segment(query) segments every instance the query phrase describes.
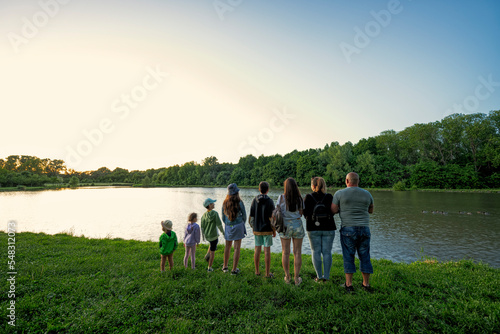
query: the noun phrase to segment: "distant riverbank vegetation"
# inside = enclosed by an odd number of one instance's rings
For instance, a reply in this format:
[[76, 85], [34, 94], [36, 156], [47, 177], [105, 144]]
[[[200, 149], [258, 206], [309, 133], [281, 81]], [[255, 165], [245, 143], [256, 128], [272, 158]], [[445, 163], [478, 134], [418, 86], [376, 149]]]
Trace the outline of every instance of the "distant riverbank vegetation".
[[415, 124], [401, 131], [388, 130], [375, 137], [364, 138], [355, 144], [333, 142], [322, 148], [291, 152], [285, 155], [259, 156], [248, 155], [240, 158], [238, 163], [220, 163], [215, 156], [206, 157], [201, 163], [192, 161], [179, 165], [142, 171], [117, 168], [113, 170], [103, 167], [93, 171], [80, 172], [67, 168], [62, 160], [42, 159], [30, 156], [11, 156], [0, 160], [0, 188], [21, 189], [28, 187], [59, 187], [102, 184], [119, 185], [163, 186], [224, 186], [234, 182], [242, 186], [256, 186], [264, 179], [274, 186], [281, 186], [286, 177], [294, 177], [301, 186], [309, 186], [311, 177], [319, 175], [324, 177], [330, 187], [342, 187], [346, 173], [356, 171], [361, 177], [362, 186], [368, 188], [391, 188], [395, 190], [420, 189], [487, 189], [500, 188], [500, 110], [487, 113], [463, 114], [453, 114], [439, 121], [423, 124]]

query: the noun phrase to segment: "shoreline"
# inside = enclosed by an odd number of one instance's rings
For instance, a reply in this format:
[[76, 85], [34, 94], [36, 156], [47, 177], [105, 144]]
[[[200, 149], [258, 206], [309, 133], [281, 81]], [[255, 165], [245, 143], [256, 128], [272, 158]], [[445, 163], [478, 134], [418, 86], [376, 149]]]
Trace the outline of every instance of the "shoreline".
[[[25, 186], [19, 187], [0, 187], [0, 192], [14, 192], [35, 191], [58, 190], [89, 188], [169, 188], [225, 188], [227, 187], [214, 185], [213, 186], [201, 185], [188, 185], [184, 186], [174, 185], [159, 185], [143, 187], [142, 185], [115, 183], [96, 183], [94, 184], [83, 184], [75, 187], [52, 185], [41, 187], [31, 187]], [[392, 188], [365, 188], [361, 186], [361, 188], [371, 191], [405, 192], [431, 192], [454, 193], [491, 193], [500, 194], [500, 189], [418, 189], [396, 190]], [[242, 189], [258, 189], [258, 186], [237, 186]], [[298, 187], [302, 191], [309, 191], [310, 187]], [[335, 190], [342, 189], [342, 187], [328, 187], [328, 189]], [[283, 186], [275, 187], [272, 188], [276, 188], [281, 189]]]
[[[419, 262], [428, 262], [445, 264], [446, 263], [457, 263], [463, 261], [469, 261], [475, 264], [489, 267], [493, 269], [500, 270], [500, 266], [497, 267], [489, 263], [471, 258], [466, 258], [455, 260], [441, 260], [434, 257], [425, 255], [426, 254], [421, 251], [420, 258], [413, 261], [396, 261], [385, 258], [371, 258], [372, 261], [387, 261], [395, 264], [410, 265]], [[107, 236], [102, 238], [96, 237], [91, 237], [83, 235], [76, 235], [71, 229], [68, 231], [63, 231], [52, 234], [43, 232], [23, 231], [16, 234], [31, 234], [45, 236], [67, 236], [75, 238], [84, 239], [89, 241], [96, 240], [101, 240], [122, 241], [127, 242], [150, 243], [157, 244], [157, 242], [153, 240], [149, 240], [127, 239], [119, 237], [111, 237]], [[253, 253], [254, 249], [251, 247], [242, 247], [240, 248]], [[200, 243], [198, 247], [208, 247], [209, 243]], [[332, 252], [332, 256], [337, 256], [342, 257], [342, 253], [338, 253]], [[184, 249], [182, 239], [179, 243], [179, 249]], [[313, 254], [303, 253], [301, 255], [311, 258]], [[271, 254], [283, 254], [280, 252], [275, 252], [271, 251]], [[0, 233], [8, 233], [0, 228]], [[223, 243], [219, 243], [220, 247], [224, 247]]]

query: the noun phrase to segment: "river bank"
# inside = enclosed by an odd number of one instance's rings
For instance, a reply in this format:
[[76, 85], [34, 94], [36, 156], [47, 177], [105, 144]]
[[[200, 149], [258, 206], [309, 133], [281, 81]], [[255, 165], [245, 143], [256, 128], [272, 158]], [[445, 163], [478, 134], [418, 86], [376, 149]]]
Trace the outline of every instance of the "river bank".
[[[207, 247], [203, 244], [197, 249], [196, 271], [182, 267], [184, 249], [181, 244], [174, 254], [174, 269], [163, 274], [159, 272], [158, 242], [115, 239], [91, 239], [64, 234], [52, 235], [28, 233], [18, 233], [15, 237], [15, 298], [2, 293], [2, 305], [15, 301], [15, 328], [4, 321], [0, 328], [7, 332], [134, 333], [145, 332], [190, 333], [215, 332], [262, 333], [367, 332], [420, 332], [493, 333], [500, 331], [500, 270], [466, 260], [442, 263], [424, 258], [411, 264], [397, 263], [386, 260], [373, 260], [374, 272], [372, 279], [373, 293], [362, 292], [360, 272], [354, 275], [356, 293], [348, 296], [340, 286], [344, 282], [341, 255], [334, 255], [331, 282], [318, 284], [313, 281], [315, 275], [310, 256], [304, 255], [301, 275], [305, 281], [299, 287], [284, 284], [280, 254], [272, 254], [271, 268], [277, 278], [270, 280], [254, 275], [252, 250], [242, 249], [240, 263], [241, 275], [232, 276], [219, 270], [222, 262], [223, 246], [217, 250], [214, 264], [215, 272], [206, 273], [203, 257]], [[12, 284], [4, 278], [1, 283], [2, 291], [12, 290]], [[7, 249], [8, 235], [2, 232], [0, 236], [1, 244]], [[1, 319], [8, 319], [8, 307], [2, 307], [0, 313]]]
[[[121, 183], [91, 183], [87, 184], [85, 183], [75, 187], [71, 187], [67, 185], [51, 185], [32, 187], [28, 186], [6, 187], [0, 187], [0, 192], [32, 191], [54, 190], [67, 189], [75, 189], [87, 187], [122, 187], [126, 188], [143, 187], [141, 184]], [[393, 188], [364, 188], [370, 191], [406, 191], [429, 192], [458, 193], [500, 193], [500, 189], [416, 189], [416, 188], [401, 190], [396, 190]], [[204, 185], [183, 186], [179, 185], [157, 185], [153, 186], [148, 186], [143, 188], [225, 188], [224, 186], [214, 185], [210, 186]], [[242, 189], [258, 189], [258, 185], [256, 186], [237, 186]], [[299, 187], [301, 191], [305, 193], [310, 192], [310, 187]], [[334, 192], [334, 191], [342, 188], [329, 187], [329, 192]], [[275, 188], [282, 188], [280, 187], [272, 187]]]

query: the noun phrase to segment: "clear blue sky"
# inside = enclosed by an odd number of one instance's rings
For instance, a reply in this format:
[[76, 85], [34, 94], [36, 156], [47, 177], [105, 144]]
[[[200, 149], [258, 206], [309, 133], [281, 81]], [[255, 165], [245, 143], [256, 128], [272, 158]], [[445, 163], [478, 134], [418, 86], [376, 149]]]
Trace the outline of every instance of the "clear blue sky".
[[7, 0], [0, 3], [0, 67], [1, 111], [0, 158], [15, 154], [65, 160], [70, 168], [87, 171], [101, 167], [136, 169], [157, 168], [192, 161], [201, 162], [206, 156], [216, 156], [220, 162], [235, 162], [246, 154], [284, 154], [296, 149], [321, 148], [334, 141], [352, 143], [390, 129], [399, 131], [413, 124], [437, 121], [454, 111], [487, 113], [500, 107], [500, 1], [432, 1], [428, 0], [378, 1], [261, 1], [251, 0], [158, 1]]

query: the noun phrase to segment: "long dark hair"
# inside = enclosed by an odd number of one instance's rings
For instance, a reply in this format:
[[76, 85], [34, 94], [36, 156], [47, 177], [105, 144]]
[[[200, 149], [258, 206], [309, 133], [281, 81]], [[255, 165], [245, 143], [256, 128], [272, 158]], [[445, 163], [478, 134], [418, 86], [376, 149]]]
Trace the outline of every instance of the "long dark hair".
[[239, 203], [242, 202], [240, 198], [239, 193], [237, 193], [233, 195], [227, 195], [223, 203], [223, 208], [224, 214], [228, 217], [230, 221], [234, 221], [235, 220], [240, 209]]
[[297, 209], [301, 209], [303, 205], [302, 206], [303, 200], [300, 191], [296, 182], [293, 178], [289, 177], [291, 178], [286, 179], [284, 183], [284, 192], [287, 209], [288, 211], [293, 212], [297, 211]]

